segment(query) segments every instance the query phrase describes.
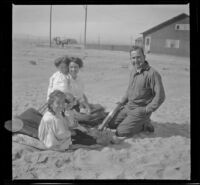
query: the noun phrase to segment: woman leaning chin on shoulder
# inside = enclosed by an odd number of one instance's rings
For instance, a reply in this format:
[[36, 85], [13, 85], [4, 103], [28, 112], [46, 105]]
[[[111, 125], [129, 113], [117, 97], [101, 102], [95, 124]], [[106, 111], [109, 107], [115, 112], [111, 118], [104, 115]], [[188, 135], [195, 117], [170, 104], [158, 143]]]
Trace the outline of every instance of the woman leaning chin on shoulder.
[[83, 66], [83, 62], [80, 58], [76, 57], [70, 57], [70, 60], [68, 66], [68, 75], [67, 75], [69, 80], [68, 83], [69, 92], [76, 98], [79, 103], [80, 106], [79, 111], [89, 114], [91, 113], [91, 109], [92, 109], [84, 92], [84, 83], [83, 83], [81, 78], [78, 75], [79, 71]]

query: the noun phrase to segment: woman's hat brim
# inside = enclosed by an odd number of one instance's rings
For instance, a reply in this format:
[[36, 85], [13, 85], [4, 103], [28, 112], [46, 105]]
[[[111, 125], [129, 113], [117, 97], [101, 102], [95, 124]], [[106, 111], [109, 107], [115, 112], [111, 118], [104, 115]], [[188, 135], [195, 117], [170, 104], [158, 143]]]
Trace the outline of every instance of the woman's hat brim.
[[12, 132], [16, 132], [20, 131], [23, 127], [23, 121], [21, 119], [15, 118], [13, 120], [9, 120], [5, 122], [4, 126], [7, 130]]

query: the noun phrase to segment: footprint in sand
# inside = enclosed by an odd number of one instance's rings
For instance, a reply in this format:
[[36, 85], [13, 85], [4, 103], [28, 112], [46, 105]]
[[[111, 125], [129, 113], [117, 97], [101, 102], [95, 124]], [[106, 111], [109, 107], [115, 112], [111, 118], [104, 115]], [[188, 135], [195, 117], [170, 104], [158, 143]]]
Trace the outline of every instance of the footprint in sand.
[[176, 167], [177, 168], [170, 167], [168, 167], [164, 170], [163, 175], [163, 179], [182, 179], [182, 175], [180, 171], [180, 168]]
[[14, 154], [13, 155], [13, 161], [14, 161], [21, 158], [23, 153], [23, 150], [20, 150]]
[[39, 163], [47, 163], [48, 159], [47, 155], [46, 157], [41, 158], [36, 162]]
[[62, 160], [57, 160], [55, 163], [55, 165], [57, 168], [61, 168], [64, 164], [64, 161]]
[[58, 168], [61, 168], [62, 166], [71, 162], [71, 159], [69, 158], [65, 159], [60, 160], [62, 159], [60, 159], [55, 162], [55, 166]]

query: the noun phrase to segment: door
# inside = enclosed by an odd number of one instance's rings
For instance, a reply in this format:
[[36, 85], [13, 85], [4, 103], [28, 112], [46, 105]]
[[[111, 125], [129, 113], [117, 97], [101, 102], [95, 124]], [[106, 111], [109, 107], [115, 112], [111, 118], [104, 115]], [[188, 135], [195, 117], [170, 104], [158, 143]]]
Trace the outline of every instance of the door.
[[148, 53], [150, 52], [150, 48], [151, 38], [150, 36], [146, 37], [145, 38], [145, 52]]

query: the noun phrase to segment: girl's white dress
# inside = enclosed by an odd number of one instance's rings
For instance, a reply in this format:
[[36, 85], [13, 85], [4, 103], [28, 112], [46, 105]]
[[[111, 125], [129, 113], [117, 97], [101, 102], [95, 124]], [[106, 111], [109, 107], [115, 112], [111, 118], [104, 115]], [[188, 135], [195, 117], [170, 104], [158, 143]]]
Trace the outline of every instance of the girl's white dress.
[[50, 77], [48, 89], [47, 94], [47, 101], [48, 99], [50, 94], [55, 90], [59, 90], [65, 93], [68, 92], [68, 81], [67, 77], [68, 79], [67, 75], [64, 74], [59, 71], [56, 72]]
[[50, 93], [54, 91], [55, 90], [59, 90], [63, 92], [63, 93], [67, 93], [67, 92], [72, 94], [75, 98], [81, 102], [84, 101], [84, 84], [79, 76], [75, 79], [72, 78], [70, 74], [66, 75], [65, 75], [59, 71], [57, 71], [50, 77], [48, 90], [47, 95], [47, 100], [48, 100]]
[[71, 137], [71, 133], [69, 129], [68, 124], [71, 124], [67, 117], [64, 118], [62, 115], [58, 116], [53, 115], [51, 112], [47, 111], [43, 116], [40, 123], [39, 128], [38, 136], [40, 140], [46, 147], [46, 148], [58, 150], [64, 150], [69, 148], [69, 144], [70, 146], [72, 144]]

